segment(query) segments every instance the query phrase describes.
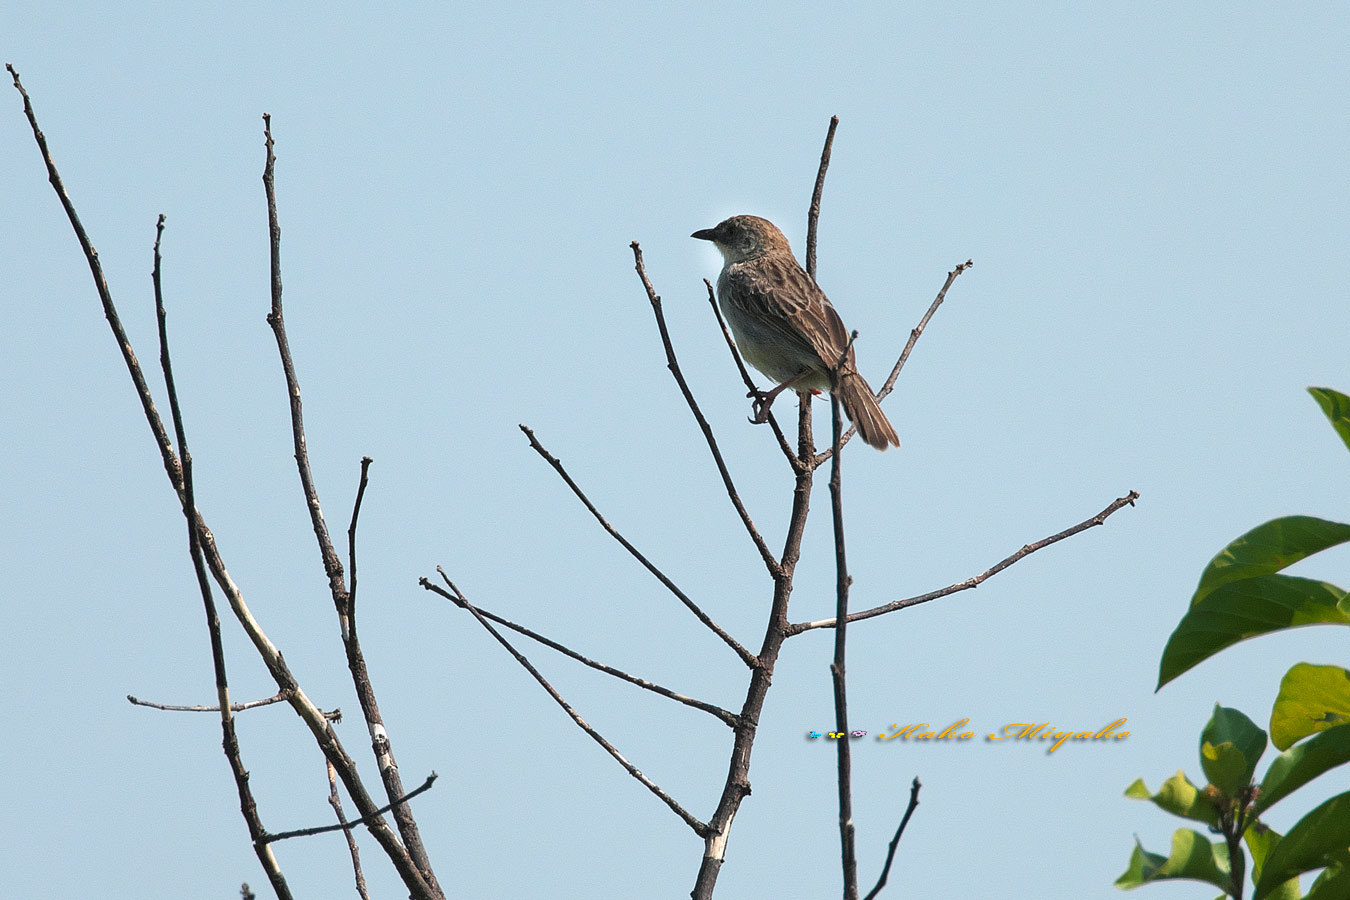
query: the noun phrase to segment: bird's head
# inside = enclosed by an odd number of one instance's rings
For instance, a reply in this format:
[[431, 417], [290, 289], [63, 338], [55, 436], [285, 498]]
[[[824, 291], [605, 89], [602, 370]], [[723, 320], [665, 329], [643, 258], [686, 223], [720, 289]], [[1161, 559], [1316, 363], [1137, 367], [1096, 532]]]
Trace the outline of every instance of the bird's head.
[[694, 232], [690, 237], [713, 242], [728, 264], [775, 252], [791, 253], [787, 239], [774, 224], [763, 218], [750, 215], [737, 215], [723, 221], [713, 228]]

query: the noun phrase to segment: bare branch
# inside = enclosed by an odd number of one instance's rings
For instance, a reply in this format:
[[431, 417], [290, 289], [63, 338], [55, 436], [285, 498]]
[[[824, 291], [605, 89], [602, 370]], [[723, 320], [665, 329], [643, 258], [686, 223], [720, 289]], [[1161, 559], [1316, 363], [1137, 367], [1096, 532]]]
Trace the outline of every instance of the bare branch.
[[655, 315], [668, 362], [668, 366], [704, 435], [730, 498], [745, 527], [761, 556], [772, 578], [778, 572], [779, 564], [758, 532], [738, 494], [711, 429], [692, 394], [679, 367], [664, 318], [661, 302], [646, 272], [640, 247], [636, 240], [630, 243], [635, 259], [635, 266]]
[[[167, 711], [206, 712], [220, 712], [220, 704], [210, 705], [174, 705], [164, 704], [143, 700], [131, 695], [127, 695], [128, 701], [134, 705]], [[230, 703], [229, 707], [231, 712], [238, 712], [286, 701], [288, 698], [282, 693], [278, 693], [270, 697], [258, 700], [239, 703]]]
[[158, 216], [153, 253], [152, 281], [155, 301], [160, 357], [181, 464], [182, 487], [178, 493], [188, 532], [190, 556], [206, 616], [222, 731], [222, 746], [234, 779], [241, 810], [257, 857], [279, 898], [287, 900], [292, 896], [278, 862], [260, 837], [265, 833], [242, 759], [229, 698], [228, 682], [220, 622], [202, 550], [202, 535], [196, 513], [192, 461], [187, 442], [184, 423], [176, 391], [167, 332], [167, 315], [163, 299], [161, 243], [165, 224], [165, 215]]
[[[369, 900], [369, 895], [361, 866], [359, 849], [353, 832], [350, 827], [345, 827], [344, 834], [348, 847], [353, 866], [356, 889], [361, 900]], [[330, 787], [329, 802], [340, 825], [347, 826], [348, 824], [337, 788], [337, 780], [336, 773], [330, 762], [325, 761], [328, 780]]]
[[518, 426], [527, 437], [532, 448], [553, 467], [567, 485], [604, 529], [693, 613], [710, 630], [721, 639], [749, 666], [756, 665], [756, 658], [710, 617], [609, 523], [570, 476], [559, 460], [548, 452], [537, 439], [533, 430], [523, 424]]
[[39, 128], [29, 96], [20, 81], [19, 75], [11, 64], [5, 64], [22, 99], [25, 113], [44, 161], [50, 182], [68, 218], [86, 258], [105, 314], [123, 357], [160, 453], [166, 472], [175, 491], [182, 492], [181, 468], [140, 366], [116, 309], [96, 250], [93, 246], [78, 216], [51, 155], [44, 134]]
[[[275, 158], [274, 143], [270, 129], [270, 115], [264, 113], [266, 157], [263, 179], [266, 196], [270, 242], [270, 267], [271, 307], [266, 319], [274, 333], [281, 359], [288, 394], [295, 459], [313, 529], [320, 549], [322, 561], [334, 599], [346, 597], [343, 568], [329, 535], [313, 479], [305, 438], [301, 393], [284, 325], [280, 255], [281, 230], [278, 219], [274, 179]], [[339, 602], [339, 614], [345, 612]]]
[[920, 779], [916, 776], [912, 783], [909, 803], [892, 840], [889, 844], [888, 851], [885, 862], [877, 883], [869, 893], [865, 896], [863, 900], [874, 900], [886, 884], [899, 842], [912, 815], [919, 803], [918, 797], [921, 786]]
[[[897, 379], [917, 341], [927, 327], [929, 321], [943, 302], [948, 291], [958, 276], [973, 265], [972, 259], [959, 264], [949, 272], [943, 285], [916, 327], [911, 331], [911, 335], [886, 381], [876, 395], [879, 402], [885, 399], [892, 391]], [[813, 460], [813, 465], [818, 466], [831, 456], [834, 448], [827, 448]], [[856, 427], [850, 426], [843, 438], [842, 443], [846, 444], [856, 432]]]
[[[357, 633], [350, 620], [350, 597], [344, 582], [343, 568], [324, 520], [308, 457], [302, 410], [301, 393], [284, 324], [280, 259], [280, 227], [277, 212], [274, 173], [276, 160], [269, 115], [264, 113], [266, 157], [263, 179], [268, 214], [270, 258], [271, 305], [267, 320], [275, 335], [288, 393], [293, 442], [298, 472], [335, 608], [339, 618], [348, 666], [372, 742], [372, 749], [403, 845], [404, 851], [425, 887], [436, 900], [444, 897], [433, 870], [415, 819], [407, 805], [393, 802], [395, 798], [406, 796], [387, 731], [384, 725]], [[374, 815], [360, 803], [359, 796], [344, 776], [351, 795], [366, 819]]]
[[463, 594], [439, 566], [438, 572], [452, 593], [457, 604], [471, 613], [477, 620], [545, 690], [578, 726], [609, 753], [627, 772], [659, 798], [697, 834], [701, 837], [707, 837], [709, 827], [683, 808], [677, 801], [634, 766], [608, 741], [570, 706], [561, 695], [542, 675], [488, 620]]
[[[362, 783], [353, 762], [322, 712], [306, 696], [280, 654], [249, 609], [238, 586], [228, 572], [212, 534], [196, 506], [186, 501], [183, 473], [138, 362], [120, 322], [96, 252], [82, 226], [57, 171], [26, 94], [12, 66], [7, 66], [24, 101], [25, 112], [49, 173], [49, 178], [86, 256], [104, 312], [120, 348], [172, 486], [191, 516], [189, 540], [196, 538], [213, 579], [225, 595], [233, 611], [282, 693], [310, 730], [318, 746], [337, 769], [359, 810], [372, 811], [376, 807]], [[414, 897], [437, 900], [442, 897], [438, 890], [433, 893], [395, 835], [383, 822], [376, 820], [370, 828]], [[229, 703], [220, 704], [228, 716]]]
[[[846, 682], [846, 642], [849, 589], [852, 579], [848, 574], [842, 501], [842, 444], [843, 430], [839, 396], [831, 392], [832, 446], [834, 450], [829, 485], [831, 498], [833, 533], [836, 567], [836, 620], [844, 624], [835, 629], [834, 657], [830, 668], [836, 717], [836, 730], [843, 735], [849, 734]], [[851, 745], [847, 737], [836, 741], [839, 820], [841, 843], [841, 860], [845, 900], [857, 900], [858, 893], [855, 831], [851, 811]], [[857, 335], [854, 330], [836, 368], [842, 366]]]
[[808, 215], [808, 223], [806, 253], [806, 270], [814, 281], [817, 274], [817, 233], [824, 182], [830, 161], [833, 140], [840, 119], [836, 115], [831, 117], [821, 157]]
[[[851, 623], [917, 605], [955, 593], [977, 587], [986, 580], [1032, 553], [1072, 536], [1089, 528], [1103, 524], [1107, 518], [1125, 506], [1133, 506], [1140, 494], [1131, 490], [1127, 495], [1114, 501], [1098, 514], [1071, 527], [1034, 543], [1026, 545], [982, 573], [966, 580], [932, 592], [891, 602], [882, 606], [850, 614], [846, 620]], [[831, 628], [835, 626], [835, 618], [811, 622], [795, 624], [788, 627], [788, 636], [818, 628]]]
[[[732, 728], [738, 724], [738, 719], [734, 714], [718, 706], [677, 693], [662, 686], [607, 665], [590, 659], [558, 642], [479, 607], [477, 612], [485, 618], [525, 636], [587, 666], [675, 701], [710, 714]], [[425, 578], [421, 578], [418, 583], [425, 589], [435, 593], [463, 608], [467, 608], [461, 599]]]
[[354, 630], [355, 626], [355, 608], [357, 584], [356, 559], [356, 529], [361, 505], [368, 482], [368, 470], [373, 461], [369, 456], [362, 456], [360, 477], [348, 531], [350, 586], [347, 598], [347, 607], [344, 624]]
[[364, 825], [369, 825], [377, 821], [381, 815], [407, 803], [416, 796], [430, 789], [439, 776], [433, 771], [427, 778], [422, 785], [388, 804], [354, 821], [341, 823], [334, 825], [313, 827], [266, 835], [263, 840], [268, 844], [297, 837], [311, 836], [339, 831], [349, 832], [354, 828]]

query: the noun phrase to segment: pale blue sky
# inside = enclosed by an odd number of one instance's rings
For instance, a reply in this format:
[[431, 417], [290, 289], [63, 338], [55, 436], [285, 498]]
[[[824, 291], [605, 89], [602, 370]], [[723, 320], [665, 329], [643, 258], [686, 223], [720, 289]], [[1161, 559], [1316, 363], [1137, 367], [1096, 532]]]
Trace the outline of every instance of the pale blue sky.
[[[156, 214], [166, 213], [165, 290], [201, 505], [249, 602], [316, 702], [348, 711], [342, 735], [355, 754], [365, 743], [291, 457], [283, 386], [269, 329], [261, 112], [273, 114], [288, 326], [305, 395], [310, 451], [330, 527], [345, 530], [362, 454], [375, 458], [362, 521], [360, 614], [367, 654], [406, 782], [443, 775], [416, 809], [443, 884], [459, 897], [571, 898], [687, 895], [702, 843], [597, 748], [471, 620], [416, 587], [439, 563], [474, 600], [614, 664], [731, 708], [741, 703], [744, 670], [596, 526], [515, 428], [529, 423], [613, 521], [742, 642], [759, 645], [769, 588], [668, 372], [627, 243], [640, 240], [683, 363], [759, 527], [780, 546], [791, 481], [768, 431], [747, 425], [744, 392], [710, 319], [702, 283], [720, 263], [690, 232], [742, 211], [773, 218], [803, 252], [807, 201], [829, 115], [841, 118], [821, 219], [820, 281], [852, 329], [864, 372], [879, 381], [952, 265], [975, 259], [920, 342], [887, 408], [904, 441], [898, 453], [848, 452], [849, 549], [859, 607], [945, 586], [1137, 489], [1140, 505], [966, 593], [851, 630], [851, 713], [857, 729], [968, 718], [981, 733], [1026, 720], [1090, 730], [1128, 716], [1132, 737], [1113, 746], [859, 744], [854, 757], [861, 877], [871, 884], [915, 773], [926, 785], [885, 896], [1111, 897], [1136, 833], [1157, 851], [1181, 822], [1120, 795], [1138, 775], [1153, 786], [1182, 766], [1198, 778], [1196, 736], [1216, 699], [1265, 721], [1281, 674], [1296, 660], [1345, 663], [1344, 639], [1331, 629], [1307, 630], [1238, 646], [1154, 695], [1158, 655], [1209, 556], [1250, 526], [1289, 512], [1346, 520], [1350, 460], [1304, 387], [1349, 388], [1350, 14], [1342, 4], [916, 5], [488, 5], [60, 4], [20, 2], [0, 10], [0, 50], [20, 71], [144, 363], [155, 361], [149, 257]], [[212, 718], [131, 708], [126, 693], [180, 704], [212, 700], [208, 646], [178, 512], [76, 245], [43, 172], [15, 92], [1, 105], [0, 286], [9, 314], [1, 343], [0, 710], [12, 733], [0, 746], [7, 821], [0, 852], [7, 895], [230, 898], [243, 880], [262, 889]], [[776, 672], [718, 897], [833, 897], [839, 885], [833, 754], [803, 734], [831, 725], [827, 632], [791, 640]], [[700, 817], [709, 815], [725, 773], [730, 734], [704, 718], [524, 646], [580, 712]], [[276, 831], [329, 821], [322, 761], [294, 715], [275, 707], [241, 716], [241, 737], [266, 826]], [[298, 896], [346, 896], [351, 882], [343, 842], [331, 835], [278, 847]], [[794, 597], [793, 620], [828, 615], [833, 581], [823, 480]], [[273, 692], [236, 629], [226, 629], [236, 699]], [[1276, 808], [1281, 829], [1350, 777], [1341, 773]], [[369, 841], [365, 871], [379, 897], [402, 893]], [[1298, 568], [1344, 585], [1350, 554], [1341, 551]], [[1148, 889], [1159, 897], [1210, 897], [1193, 884]]]

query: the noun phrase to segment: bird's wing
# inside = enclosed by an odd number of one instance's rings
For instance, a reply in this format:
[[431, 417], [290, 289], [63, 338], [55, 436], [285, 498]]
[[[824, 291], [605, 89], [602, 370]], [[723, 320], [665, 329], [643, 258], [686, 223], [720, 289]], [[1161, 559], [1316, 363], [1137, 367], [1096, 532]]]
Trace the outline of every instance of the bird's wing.
[[[727, 273], [729, 284], [757, 314], [757, 319], [770, 328], [786, 343], [814, 353], [830, 371], [836, 368], [848, 342], [848, 334], [841, 319], [824, 293], [794, 259], [764, 256], [746, 265], [732, 266]], [[852, 364], [853, 352], [849, 347], [848, 362]]]

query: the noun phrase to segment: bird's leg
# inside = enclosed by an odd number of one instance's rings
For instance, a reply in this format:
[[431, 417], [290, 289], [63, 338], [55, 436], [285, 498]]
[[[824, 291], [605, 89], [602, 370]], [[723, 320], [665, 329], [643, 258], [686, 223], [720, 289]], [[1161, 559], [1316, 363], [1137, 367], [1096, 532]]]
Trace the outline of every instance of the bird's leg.
[[753, 390], [747, 393], [748, 397], [754, 398], [752, 406], [754, 415], [748, 419], [753, 424], [762, 424], [767, 422], [771, 404], [782, 391], [797, 382], [810, 373], [809, 369], [778, 385], [768, 392]]

